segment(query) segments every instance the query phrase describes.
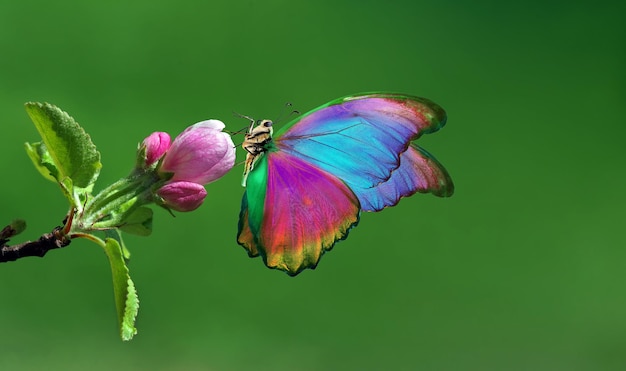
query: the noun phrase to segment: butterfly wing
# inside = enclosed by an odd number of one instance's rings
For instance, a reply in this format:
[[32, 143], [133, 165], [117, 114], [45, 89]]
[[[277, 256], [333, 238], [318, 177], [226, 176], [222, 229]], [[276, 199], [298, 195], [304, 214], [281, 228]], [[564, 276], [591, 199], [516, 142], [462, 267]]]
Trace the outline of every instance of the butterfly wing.
[[379, 211], [385, 207], [397, 205], [401, 197], [407, 197], [417, 192], [424, 193], [431, 193], [440, 197], [448, 197], [452, 195], [454, 190], [453, 182], [443, 166], [429, 153], [412, 142], [410, 147], [400, 155], [400, 166], [392, 172], [389, 179], [373, 187], [361, 189], [359, 195], [361, 202], [361, 210], [366, 211]]
[[342, 181], [302, 159], [282, 151], [271, 151], [262, 156], [248, 176], [246, 192], [243, 197], [239, 226], [238, 242], [247, 249], [250, 256], [261, 255], [268, 267], [283, 270], [292, 276], [307, 268], [315, 268], [322, 254], [331, 249], [336, 241], [346, 238], [350, 228], [358, 223], [360, 206], [357, 197]]
[[411, 142], [423, 134], [435, 132], [446, 124], [446, 114], [442, 108], [428, 99], [398, 94], [374, 93], [340, 98], [314, 110], [288, 124], [279, 131], [274, 140], [277, 148], [303, 160], [341, 179], [356, 195], [365, 211], [374, 211], [397, 204], [400, 198], [408, 196], [416, 192], [431, 192], [439, 196], [448, 196], [452, 194], [453, 184], [445, 168], [431, 156], [418, 147], [410, 147]]

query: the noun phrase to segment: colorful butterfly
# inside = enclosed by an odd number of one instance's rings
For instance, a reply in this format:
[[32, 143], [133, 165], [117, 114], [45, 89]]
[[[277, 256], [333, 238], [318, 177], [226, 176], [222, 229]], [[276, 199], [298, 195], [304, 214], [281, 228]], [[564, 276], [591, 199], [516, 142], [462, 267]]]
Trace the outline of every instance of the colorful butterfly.
[[332, 101], [297, 118], [281, 128], [274, 137], [271, 120], [253, 121], [242, 146], [247, 152], [243, 181], [246, 190], [243, 196], [239, 222], [238, 243], [246, 249], [250, 257], [261, 255], [267, 267], [282, 270], [293, 276], [308, 268], [314, 269], [324, 252], [330, 250], [337, 241], [347, 238], [349, 230], [358, 224], [360, 211], [379, 211], [386, 207], [396, 205], [400, 199], [418, 192], [447, 197], [453, 194], [453, 182], [444, 167], [430, 154], [412, 142], [423, 134], [435, 132], [446, 124], [446, 114], [442, 108], [428, 99], [392, 93], [371, 93], [345, 97]]

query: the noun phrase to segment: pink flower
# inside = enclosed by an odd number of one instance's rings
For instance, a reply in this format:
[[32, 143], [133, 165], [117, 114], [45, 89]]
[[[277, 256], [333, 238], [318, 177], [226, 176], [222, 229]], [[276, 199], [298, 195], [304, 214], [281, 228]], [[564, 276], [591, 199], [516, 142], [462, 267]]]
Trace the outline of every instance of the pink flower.
[[166, 207], [177, 211], [184, 212], [195, 210], [203, 203], [207, 193], [204, 187], [200, 184], [191, 182], [178, 181], [166, 184], [157, 191], [158, 196], [161, 198], [161, 204]]
[[235, 156], [235, 147], [229, 134], [222, 132], [225, 124], [218, 120], [207, 120], [192, 125], [176, 137], [164, 156], [160, 171], [174, 174], [169, 182], [189, 182], [203, 185], [211, 182], [223, 176], [234, 166]]
[[171, 140], [169, 134], [164, 132], [155, 132], [145, 138], [141, 146], [145, 147], [145, 166], [148, 167], [160, 159], [166, 152], [170, 147]]

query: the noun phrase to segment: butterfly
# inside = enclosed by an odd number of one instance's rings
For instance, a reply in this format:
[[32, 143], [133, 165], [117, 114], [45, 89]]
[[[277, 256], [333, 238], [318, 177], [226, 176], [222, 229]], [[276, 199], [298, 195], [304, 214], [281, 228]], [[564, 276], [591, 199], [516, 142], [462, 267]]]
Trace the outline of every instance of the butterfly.
[[247, 250], [249, 257], [261, 256], [267, 267], [282, 270], [293, 277], [307, 268], [315, 269], [323, 253], [331, 249], [336, 242], [347, 238], [349, 231], [358, 224], [361, 211], [378, 211], [397, 204], [401, 199], [417, 192], [446, 197], [453, 195], [454, 185], [447, 171], [433, 156], [413, 142], [423, 134], [433, 133], [443, 127], [446, 121], [446, 113], [440, 106], [428, 99], [393, 93], [366, 93], [336, 99], [292, 120], [274, 134], [272, 120], [252, 121], [242, 145], [247, 154], [244, 166], [243, 183], [245, 187], [239, 219], [237, 242]]

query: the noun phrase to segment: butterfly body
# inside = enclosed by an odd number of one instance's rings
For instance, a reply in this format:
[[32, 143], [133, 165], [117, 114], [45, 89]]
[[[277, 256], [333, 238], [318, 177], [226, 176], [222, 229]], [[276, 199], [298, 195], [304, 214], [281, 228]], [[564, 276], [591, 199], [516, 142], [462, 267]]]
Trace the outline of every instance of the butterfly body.
[[238, 242], [247, 249], [250, 256], [261, 256], [268, 267], [283, 270], [293, 276], [307, 268], [315, 268], [322, 254], [332, 248], [336, 242], [346, 238], [350, 229], [358, 224], [360, 211], [378, 211], [398, 203], [400, 199], [419, 192], [449, 197], [453, 192], [453, 184], [446, 170], [433, 156], [412, 142], [423, 134], [436, 131], [445, 124], [446, 116], [442, 108], [427, 99], [397, 94], [373, 93], [340, 98], [311, 111], [287, 124], [274, 137], [271, 121], [263, 120], [256, 126], [251, 126], [242, 146], [247, 152], [244, 179], [245, 190], [239, 224]]
[[267, 145], [272, 139], [273, 129], [271, 120], [263, 120], [256, 126], [254, 126], [254, 121], [252, 121], [249, 131], [245, 135], [244, 141], [242, 147], [247, 153], [246, 159], [244, 165], [244, 176], [242, 185], [246, 187], [246, 182], [247, 176], [253, 168], [254, 164], [258, 157], [260, 155], [268, 150]]

